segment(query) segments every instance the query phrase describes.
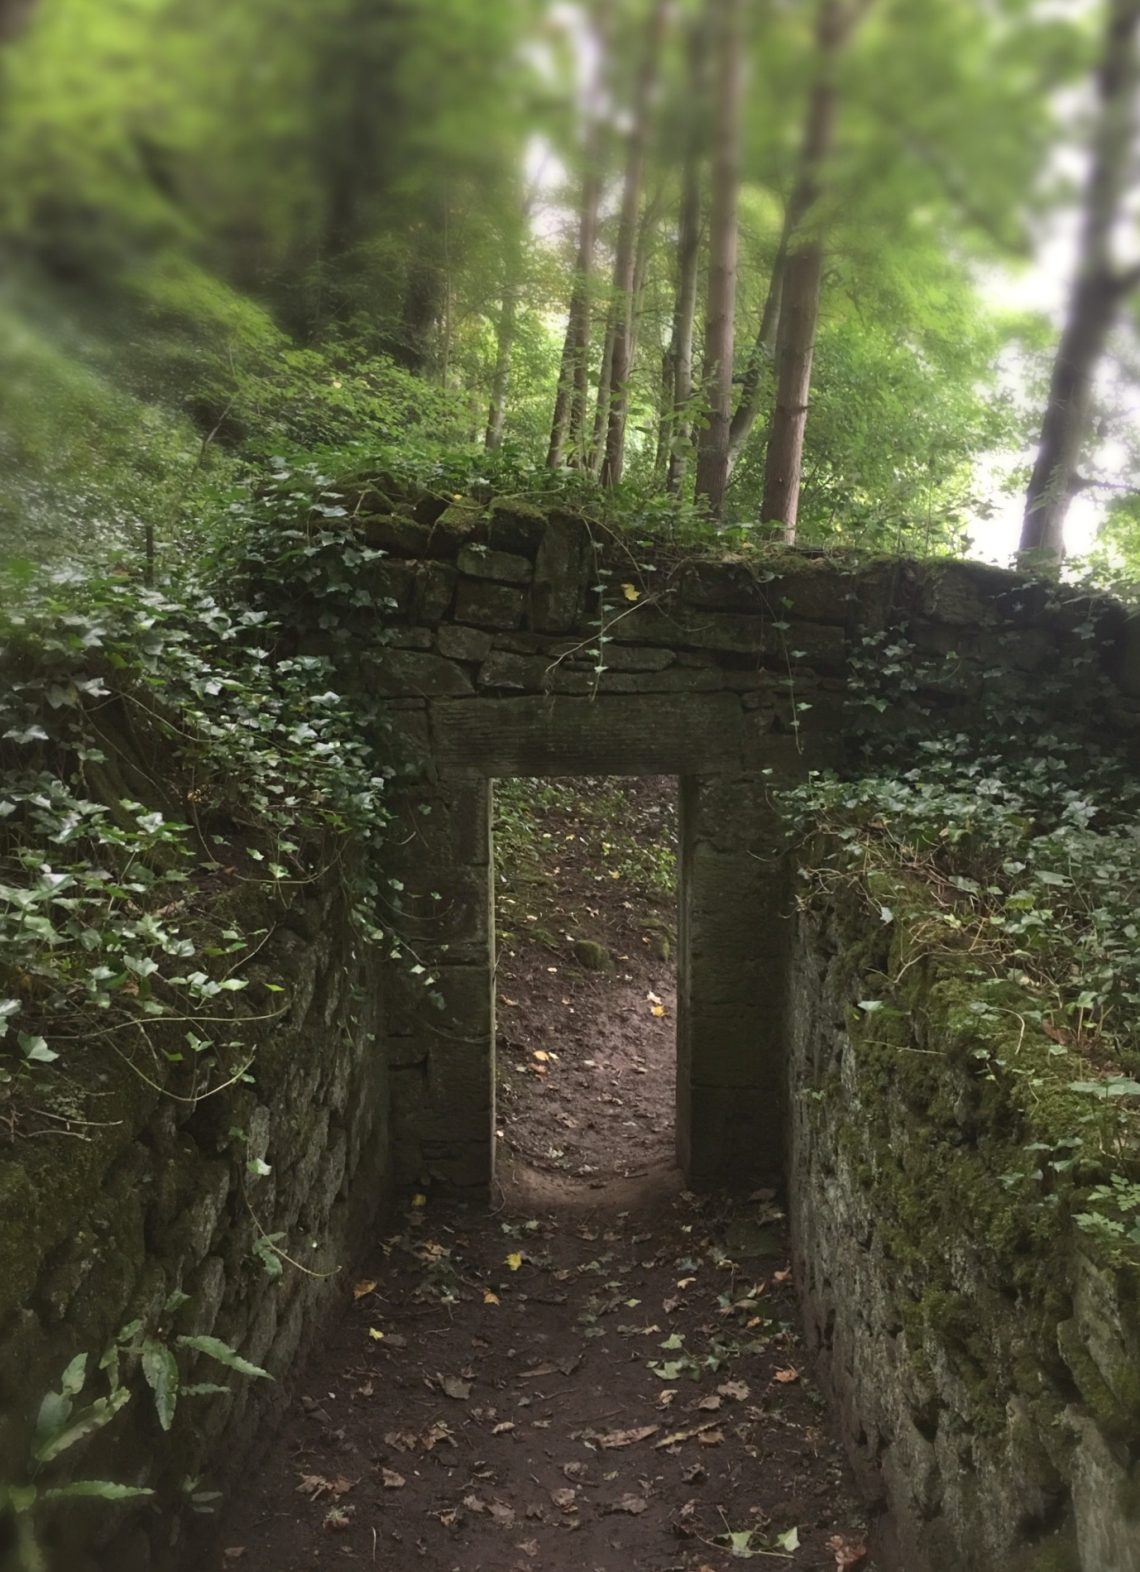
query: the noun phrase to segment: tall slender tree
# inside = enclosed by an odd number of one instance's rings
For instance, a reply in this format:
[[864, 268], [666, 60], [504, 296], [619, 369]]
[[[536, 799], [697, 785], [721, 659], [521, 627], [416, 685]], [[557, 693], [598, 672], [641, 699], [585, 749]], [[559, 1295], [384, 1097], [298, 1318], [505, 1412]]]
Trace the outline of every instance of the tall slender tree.
[[838, 99], [837, 72], [840, 59], [871, 0], [820, 0], [815, 33], [816, 71], [810, 95], [801, 165], [795, 230], [789, 232], [780, 285], [779, 321], [775, 347], [777, 386], [767, 445], [760, 522], [781, 525], [786, 542], [795, 540], [803, 453], [822, 277], [823, 238], [816, 214], [822, 167], [832, 145]]
[[688, 127], [682, 171], [677, 230], [677, 285], [671, 340], [666, 359], [666, 383], [663, 393], [663, 446], [667, 455], [666, 490], [678, 494], [684, 481], [692, 428], [693, 368], [693, 345], [698, 293], [701, 238], [701, 166], [707, 139], [707, 17], [702, 14], [691, 23], [688, 42]]
[[1077, 470], [1087, 433], [1095, 372], [1123, 298], [1140, 284], [1140, 266], [1121, 270], [1114, 257], [1114, 236], [1135, 175], [1136, 106], [1140, 72], [1137, 41], [1140, 30], [1140, 0], [1109, 0], [1103, 46], [1096, 74], [1097, 115], [1085, 193], [1075, 281], [1053, 368], [1036, 458], [1027, 491], [1019, 551], [1023, 558], [1059, 564], [1064, 555], [1064, 523], [1078, 483]]
[[595, 0], [590, 15], [590, 43], [594, 64], [585, 106], [587, 126], [584, 142], [584, 164], [578, 220], [578, 235], [575, 268], [546, 463], [556, 469], [568, 459], [579, 465], [585, 462], [589, 375], [589, 352], [593, 271], [603, 182], [606, 128], [602, 104], [611, 27], [611, 0]]
[[735, 321], [735, 304], [738, 237], [737, 214], [740, 179], [740, 125], [743, 78], [742, 0], [710, 0], [711, 32], [714, 47], [717, 108], [711, 186], [709, 260], [703, 374], [708, 403], [708, 420], [699, 442], [695, 495], [713, 517], [721, 516], [728, 478]]
[[635, 85], [627, 143], [620, 218], [615, 256], [611, 305], [612, 347], [606, 417], [606, 437], [600, 477], [607, 488], [619, 484], [623, 472], [628, 393], [627, 384], [632, 362], [633, 336], [633, 313], [639, 232], [644, 233], [639, 222], [653, 108], [659, 77], [661, 55], [670, 8], [667, 0], [651, 0], [642, 58]]

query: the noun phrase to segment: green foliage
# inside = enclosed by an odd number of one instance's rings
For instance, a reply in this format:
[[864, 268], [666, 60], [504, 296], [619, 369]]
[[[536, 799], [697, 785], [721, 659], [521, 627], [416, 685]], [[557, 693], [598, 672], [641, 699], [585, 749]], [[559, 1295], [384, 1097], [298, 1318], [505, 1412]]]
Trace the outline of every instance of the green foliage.
[[[377, 733], [367, 731], [336, 685], [328, 659], [279, 652], [280, 630], [264, 611], [218, 597], [199, 579], [151, 590], [120, 580], [48, 581], [25, 587], [23, 610], [7, 610], [0, 630], [6, 679], [0, 710], [4, 786], [0, 799], [0, 1077], [10, 1085], [52, 1065], [74, 1071], [79, 1054], [123, 1051], [142, 1037], [154, 1056], [143, 1077], [161, 1081], [177, 1065], [201, 1093], [219, 1065], [222, 1081], [248, 1072], [250, 1025], [279, 1016], [285, 1006], [274, 985], [259, 984], [261, 1008], [220, 1006], [251, 985], [244, 968], [260, 947], [265, 928], [239, 930], [226, 917], [225, 888], [259, 897], [267, 919], [297, 885], [323, 875], [342, 837], [355, 835], [365, 854], [345, 874], [348, 898], [364, 932], [374, 933], [375, 875], [366, 852], [384, 832], [387, 762], [376, 759]], [[322, 550], [312, 542], [299, 548], [295, 584], [304, 587], [305, 552]]]
[[179, 1397], [224, 1394], [230, 1389], [216, 1384], [189, 1384], [183, 1381], [175, 1349], [202, 1354], [245, 1377], [269, 1379], [267, 1372], [241, 1357], [230, 1345], [213, 1336], [182, 1335], [169, 1342], [169, 1319], [187, 1300], [187, 1296], [177, 1290], [165, 1300], [157, 1327], [151, 1331], [138, 1319], [122, 1328], [98, 1361], [97, 1372], [104, 1377], [107, 1390], [80, 1407], [75, 1406], [90, 1382], [89, 1355], [78, 1353], [64, 1369], [58, 1390], [46, 1393], [39, 1406], [30, 1445], [26, 1483], [0, 1485], [0, 1519], [10, 1515], [16, 1523], [17, 1553], [14, 1572], [46, 1572], [46, 1563], [39, 1541], [37, 1521], [47, 1503], [85, 1498], [110, 1503], [154, 1496], [152, 1488], [90, 1478], [64, 1480], [56, 1484], [42, 1482], [41, 1473], [108, 1426], [132, 1400], [134, 1394], [122, 1375], [123, 1361], [139, 1369], [151, 1394], [161, 1432], [171, 1430]]
[[[1016, 1047], [977, 1047], [977, 1072], [987, 1078], [1026, 1078], [1033, 1103], [1056, 1106], [1056, 1128], [1044, 1165], [1053, 1176], [1071, 1171], [1078, 1159], [1088, 1177], [1105, 1179], [1088, 1192], [1078, 1225], [1100, 1240], [1125, 1236], [1120, 1220], [1140, 1174], [1140, 843], [1136, 833], [1140, 789], [1124, 759], [1090, 744], [1084, 728], [1066, 724], [1052, 689], [1072, 684], [1083, 663], [1077, 655], [1061, 680], [1039, 674], [1022, 685], [1008, 672], [977, 711], [975, 730], [946, 734], [916, 696], [938, 674], [897, 631], [868, 640], [852, 692], [853, 707], [868, 718], [860, 764], [848, 779], [822, 774], [784, 798], [795, 829], [815, 849], [804, 872], [809, 883], [825, 889], [831, 880], [855, 881], [865, 892], [870, 929], [892, 934], [900, 969], [924, 963], [968, 979], [968, 1012], [978, 1030], [1013, 1023], [1043, 1046], [1035, 1057], [1019, 1057]], [[876, 1028], [893, 1012], [874, 997], [859, 1006]], [[1087, 703], [1096, 703], [1091, 676]], [[1006, 1177], [1021, 1185], [1022, 1170]]]

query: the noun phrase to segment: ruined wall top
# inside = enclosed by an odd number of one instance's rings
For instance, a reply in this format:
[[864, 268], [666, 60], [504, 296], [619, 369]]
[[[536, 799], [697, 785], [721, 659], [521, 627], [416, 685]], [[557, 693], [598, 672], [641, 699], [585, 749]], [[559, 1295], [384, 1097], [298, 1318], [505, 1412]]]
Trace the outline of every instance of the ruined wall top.
[[997, 686], [1085, 720], [1091, 735], [1133, 748], [1140, 735], [1140, 624], [1123, 607], [989, 566], [946, 560], [870, 559], [760, 546], [718, 551], [643, 540], [560, 510], [544, 513], [520, 498], [479, 501], [399, 494], [379, 481], [358, 486], [349, 498], [351, 526], [378, 553], [361, 572], [383, 618], [361, 625], [355, 646], [359, 681], [391, 709], [439, 769], [493, 775], [560, 773], [736, 773], [766, 768], [795, 775], [841, 762], [853, 676], [902, 662], [919, 697], [950, 724], [975, 716]]

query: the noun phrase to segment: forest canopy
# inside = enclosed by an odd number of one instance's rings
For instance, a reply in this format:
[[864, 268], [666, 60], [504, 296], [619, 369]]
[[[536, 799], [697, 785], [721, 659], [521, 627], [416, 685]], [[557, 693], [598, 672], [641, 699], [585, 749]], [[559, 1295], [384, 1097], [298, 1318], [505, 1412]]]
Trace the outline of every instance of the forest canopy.
[[571, 495], [701, 528], [730, 525], [813, 545], [924, 553], [1014, 546], [992, 522], [1024, 512], [1023, 550], [1056, 562], [1071, 502], [1098, 525], [1101, 569], [1135, 578], [1140, 541], [1136, 493], [1136, 90], [1140, 0], [815, 0], [326, 0], [241, 4], [179, 0], [3, 0], [0, 4], [0, 460], [0, 522], [8, 557], [80, 556], [159, 568], [193, 555], [234, 517], [234, 495], [300, 453], [329, 467], [388, 452], [456, 485], [473, 476], [507, 489]]

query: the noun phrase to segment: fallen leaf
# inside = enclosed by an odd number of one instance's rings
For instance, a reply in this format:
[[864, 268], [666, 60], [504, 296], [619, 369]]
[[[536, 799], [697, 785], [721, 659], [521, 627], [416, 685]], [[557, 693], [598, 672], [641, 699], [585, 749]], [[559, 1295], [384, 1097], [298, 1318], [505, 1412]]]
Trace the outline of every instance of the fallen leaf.
[[715, 1433], [717, 1441], [704, 1444], [718, 1444], [723, 1438], [723, 1433], [717, 1429], [717, 1421], [710, 1421], [701, 1425], [673, 1432], [655, 1443], [655, 1449], [661, 1449], [673, 1446], [694, 1438], [702, 1438], [707, 1433]]
[[491, 1434], [494, 1436], [511, 1432], [515, 1430], [515, 1424], [511, 1421], [503, 1421], [496, 1424], [492, 1427]]
[[234, 1562], [244, 1557], [247, 1552], [247, 1547], [243, 1546], [225, 1547], [223, 1553], [223, 1559], [228, 1562]]
[[500, 1305], [500, 1298], [490, 1290], [485, 1290], [483, 1298], [483, 1303], [490, 1305]]
[[541, 1063], [547, 1063], [552, 1056], [544, 1050], [533, 1050], [533, 1058]]
[[505, 1263], [511, 1271], [518, 1271], [521, 1267], [523, 1258], [521, 1252], [512, 1252], [505, 1257]]
[[385, 1333], [380, 1329], [373, 1327], [369, 1327], [369, 1335], [370, 1339], [377, 1341], [383, 1340]]
[[798, 1528], [794, 1526], [782, 1534], [777, 1536], [775, 1543], [778, 1549], [790, 1553], [798, 1549], [800, 1544]]
[[377, 1284], [376, 1280], [364, 1280], [357, 1283], [353, 1289], [353, 1294], [354, 1300], [358, 1300], [375, 1291]]
[[780, 1384], [789, 1384], [797, 1381], [800, 1377], [800, 1372], [793, 1367], [786, 1367], [775, 1371], [773, 1379]]
[[641, 598], [641, 593], [632, 583], [623, 583], [621, 587], [624, 598], [630, 602], [635, 602]]
[[722, 1398], [717, 1395], [710, 1395], [701, 1399], [697, 1405], [698, 1409], [705, 1411], [716, 1411], [722, 1406]]
[[405, 1478], [397, 1472], [385, 1467], [381, 1471], [383, 1486], [387, 1489], [396, 1489], [403, 1488], [406, 1483]]
[[792, 1274], [790, 1268], [773, 1272], [773, 1281], [777, 1283], [782, 1283], [786, 1282], [791, 1278]]
[[724, 1397], [728, 1397], [740, 1402], [746, 1401], [750, 1395], [750, 1388], [744, 1381], [732, 1380], [723, 1383], [717, 1387], [717, 1392]]
[[550, 1492], [552, 1502], [563, 1512], [570, 1513], [577, 1510], [576, 1499], [576, 1489], [566, 1487], [554, 1490]]
[[647, 1510], [648, 1502], [642, 1497], [631, 1494], [626, 1494], [605, 1509], [609, 1512], [620, 1512], [632, 1515], [639, 1515]]
[[466, 1401], [470, 1396], [472, 1384], [457, 1377], [451, 1376], [439, 1377], [441, 1389], [449, 1397], [458, 1401]]
[[516, 1548], [521, 1552], [529, 1557], [534, 1557], [538, 1555], [539, 1549], [538, 1541], [535, 1538], [519, 1543]]
[[323, 1520], [323, 1526], [327, 1529], [333, 1531], [346, 1531], [351, 1525], [351, 1520], [354, 1508], [350, 1506], [343, 1508], [335, 1505], [325, 1516]]
[[657, 1405], [664, 1408], [671, 1406], [677, 1395], [677, 1389], [673, 1388], [661, 1391], [658, 1395], [657, 1400]]
[[354, 1486], [352, 1482], [340, 1475], [332, 1481], [322, 1475], [306, 1474], [301, 1476], [295, 1491], [316, 1500], [328, 1493], [336, 1498], [348, 1493]]
[[654, 1424], [638, 1428], [616, 1431], [608, 1433], [600, 1437], [598, 1444], [604, 1449], [615, 1449], [627, 1447], [647, 1439], [659, 1431], [661, 1426]]
[[724, 1439], [723, 1431], [719, 1429], [713, 1429], [700, 1432], [697, 1437], [699, 1444], [708, 1446], [721, 1444]]
[[512, 1527], [516, 1518], [513, 1509], [504, 1503], [492, 1502], [489, 1508], [490, 1517], [501, 1527]]
[[848, 1569], [861, 1566], [868, 1556], [868, 1548], [865, 1543], [847, 1540], [838, 1534], [826, 1540], [826, 1548], [832, 1551], [835, 1557], [835, 1566], [839, 1572], [848, 1572]]
[[463, 1498], [463, 1505], [469, 1510], [476, 1513], [481, 1514], [487, 1510], [487, 1506], [480, 1498], [473, 1494], [469, 1494]]
[[425, 1451], [430, 1452], [441, 1442], [445, 1442], [454, 1447], [458, 1446], [454, 1436], [448, 1425], [442, 1421], [437, 1421], [424, 1432], [420, 1443]]
[[426, 1194], [418, 1193], [413, 1196], [411, 1204], [413, 1208], [426, 1208], [427, 1200]]
[[[666, 1013], [666, 1007], [663, 1005], [653, 1005], [651, 1008], [651, 1014], [655, 1017], [663, 1017]], [[642, 1073], [646, 1073], [644, 1070]]]

